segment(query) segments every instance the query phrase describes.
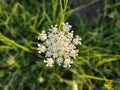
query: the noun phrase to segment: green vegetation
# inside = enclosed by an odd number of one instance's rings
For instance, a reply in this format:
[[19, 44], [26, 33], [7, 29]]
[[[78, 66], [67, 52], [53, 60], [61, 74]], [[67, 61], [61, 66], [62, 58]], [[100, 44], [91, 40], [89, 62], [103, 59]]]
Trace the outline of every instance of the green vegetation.
[[[119, 10], [120, 4], [120, 0], [103, 0], [104, 7], [103, 8], [103, 12], [96, 18], [94, 23], [89, 22], [84, 20], [84, 18], [78, 17], [73, 17], [73, 13], [77, 12], [77, 11], [82, 9], [88, 5], [81, 6], [74, 9], [70, 8], [69, 4], [69, 0], [0, 0], [0, 90], [120, 90], [120, 8]], [[71, 68], [64, 68], [56, 66], [52, 68], [47, 68], [43, 62], [44, 57], [38, 54], [37, 49], [37, 42], [38, 44], [37, 38], [38, 34], [43, 30], [48, 30], [50, 26], [57, 23], [61, 26], [61, 23], [67, 21], [72, 25], [74, 29], [76, 34], [82, 37], [82, 45], [78, 47], [80, 52], [79, 53], [79, 57], [74, 60], [74, 63]], [[90, 0], [93, 1], [89, 5], [99, 0]]]

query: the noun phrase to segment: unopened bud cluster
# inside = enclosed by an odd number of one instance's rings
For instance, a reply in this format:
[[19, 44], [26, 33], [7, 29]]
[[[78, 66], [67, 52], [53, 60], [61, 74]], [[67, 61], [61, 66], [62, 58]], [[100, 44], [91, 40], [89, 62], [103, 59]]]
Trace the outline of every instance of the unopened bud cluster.
[[51, 26], [51, 30], [50, 28], [48, 33], [47, 33], [44, 31], [42, 31], [38, 37], [38, 41], [39, 40], [43, 43], [39, 43], [38, 46], [38, 52], [39, 54], [44, 53], [45, 55], [45, 57], [46, 59], [42, 61], [47, 64], [46, 65], [46, 66], [51, 67], [56, 63], [57, 65], [65, 67], [71, 67], [71, 65], [73, 62], [72, 60], [78, 56], [78, 51], [76, 47], [77, 45], [81, 45], [81, 38], [79, 36], [75, 36], [74, 38], [73, 34], [73, 31], [70, 31], [70, 30], [72, 26], [67, 23], [63, 23], [62, 26], [61, 30], [58, 30], [57, 25], [53, 26]]

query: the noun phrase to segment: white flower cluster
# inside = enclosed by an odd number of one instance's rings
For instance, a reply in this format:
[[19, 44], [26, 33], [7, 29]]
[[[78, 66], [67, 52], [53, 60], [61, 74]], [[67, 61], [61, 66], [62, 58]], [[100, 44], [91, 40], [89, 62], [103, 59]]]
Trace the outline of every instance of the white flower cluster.
[[44, 32], [46, 31], [42, 31], [40, 35], [38, 36], [38, 40], [42, 41], [42, 43], [39, 43], [38, 46], [38, 51], [41, 55], [41, 53], [45, 53], [46, 60], [44, 60], [44, 63], [46, 63], [46, 66], [52, 67], [55, 64], [53, 63], [57, 63], [60, 67], [61, 64], [63, 67], [71, 67], [71, 64], [74, 62], [70, 59], [76, 58], [77, 55], [78, 57], [78, 50], [76, 49], [76, 45], [81, 45], [81, 38], [79, 36], [73, 37], [73, 31], [70, 32], [71, 27], [72, 26], [67, 23], [63, 23], [62, 25], [62, 29], [60, 30], [58, 30], [57, 25], [53, 26], [51, 26], [51, 28], [47, 34]]

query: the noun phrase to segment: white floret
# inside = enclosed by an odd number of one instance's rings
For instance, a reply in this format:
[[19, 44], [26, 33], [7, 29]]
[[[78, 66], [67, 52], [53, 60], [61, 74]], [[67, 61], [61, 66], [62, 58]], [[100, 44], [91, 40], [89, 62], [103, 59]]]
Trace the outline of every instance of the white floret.
[[73, 39], [73, 44], [76, 45], [81, 45], [81, 38], [79, 36], [75, 36], [77, 37]]
[[61, 57], [59, 57], [56, 59], [56, 63], [60, 66], [62, 64], [63, 60], [63, 58]]
[[44, 64], [45, 62], [47, 67], [52, 67], [54, 63], [54, 60], [51, 58], [47, 58], [47, 60], [44, 60]]
[[71, 28], [72, 26], [68, 24], [70, 23], [63, 23], [63, 28], [62, 26], [63, 31], [68, 32]]
[[46, 36], [45, 31], [41, 31], [43, 32], [38, 36], [38, 40], [45, 41], [47, 38], [47, 34]]
[[46, 51], [46, 47], [44, 45], [38, 44], [38, 52], [40, 53], [44, 53]]
[[71, 64], [74, 62], [69, 59], [65, 59], [63, 67], [71, 67]]

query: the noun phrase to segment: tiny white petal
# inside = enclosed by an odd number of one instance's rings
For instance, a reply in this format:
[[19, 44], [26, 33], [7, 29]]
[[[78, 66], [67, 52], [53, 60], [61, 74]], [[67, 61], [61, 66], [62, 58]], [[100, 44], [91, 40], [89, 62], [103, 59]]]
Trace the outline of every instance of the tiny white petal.
[[38, 44], [38, 47], [42, 45], [40, 44]]

